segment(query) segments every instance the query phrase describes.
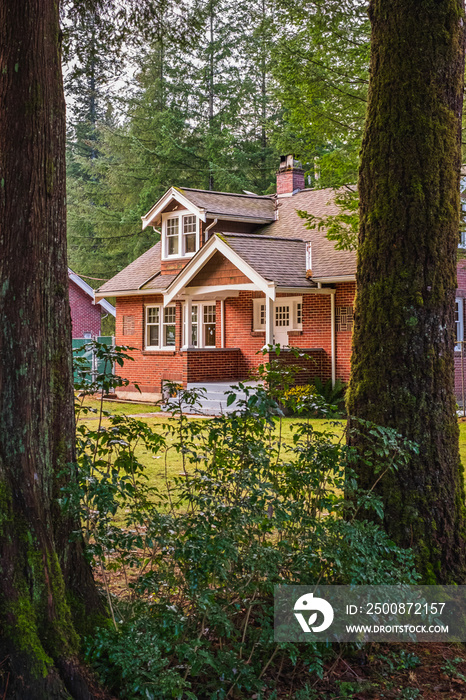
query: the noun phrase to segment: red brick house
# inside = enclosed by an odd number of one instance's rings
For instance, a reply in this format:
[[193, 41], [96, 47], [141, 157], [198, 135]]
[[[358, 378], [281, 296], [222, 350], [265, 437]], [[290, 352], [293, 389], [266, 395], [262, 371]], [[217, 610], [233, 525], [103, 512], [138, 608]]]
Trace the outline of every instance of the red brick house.
[[[164, 381], [175, 380], [188, 387], [190, 383], [232, 381], [247, 378], [251, 370], [268, 358], [256, 353], [264, 347], [275, 343], [302, 348], [311, 359], [302, 361], [301, 382], [315, 378], [349, 380], [356, 259], [354, 252], [338, 251], [322, 230], [308, 230], [296, 212], [301, 209], [320, 217], [338, 213], [331, 189], [306, 189], [302, 166], [290, 156], [283, 157], [277, 174], [277, 195], [233, 194], [171, 187], [143, 218], [143, 228], [150, 226], [161, 232], [161, 240], [97, 291], [95, 297], [116, 296], [116, 343], [134, 347], [134, 362], [125, 362], [123, 375], [141, 387], [142, 398], [131, 385], [125, 388], [126, 397], [155, 399], [160, 397]], [[464, 311], [460, 296], [458, 306], [458, 338], [462, 340]], [[280, 362], [297, 362], [287, 350], [280, 353]]]
[[95, 304], [94, 297], [94, 289], [68, 267], [69, 291], [69, 295], [72, 323], [72, 338], [90, 338], [101, 335], [101, 323], [102, 317], [106, 314], [116, 315], [115, 307], [104, 299]]

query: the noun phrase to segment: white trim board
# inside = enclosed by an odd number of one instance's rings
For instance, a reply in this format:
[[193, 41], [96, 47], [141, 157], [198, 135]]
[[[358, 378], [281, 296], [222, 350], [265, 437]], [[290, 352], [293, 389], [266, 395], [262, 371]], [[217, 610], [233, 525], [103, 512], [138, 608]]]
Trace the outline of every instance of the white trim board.
[[168, 287], [164, 297], [164, 305], [168, 304], [185, 289], [187, 285], [213, 256], [215, 252], [219, 252], [223, 255], [243, 273], [255, 286], [256, 290], [262, 291], [265, 295], [275, 301], [276, 291], [275, 283], [267, 281], [260, 275], [247, 263], [218, 235], [214, 234], [208, 241], [196, 254], [178, 275]]
[[192, 213], [200, 218], [204, 223], [206, 220], [205, 210], [197, 207], [180, 192], [172, 186], [158, 201], [147, 214], [142, 217], [142, 229], [144, 229], [151, 225], [155, 225], [158, 218], [167, 205], [173, 200], [177, 201], [181, 205]]

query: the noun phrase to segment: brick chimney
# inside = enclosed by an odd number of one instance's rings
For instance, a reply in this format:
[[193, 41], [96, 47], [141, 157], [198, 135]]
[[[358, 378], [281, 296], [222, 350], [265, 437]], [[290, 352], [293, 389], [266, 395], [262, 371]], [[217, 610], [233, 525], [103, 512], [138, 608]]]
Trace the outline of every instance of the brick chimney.
[[301, 162], [294, 159], [293, 155], [280, 156], [280, 165], [277, 174], [277, 195], [291, 194], [296, 190], [301, 190], [305, 188], [304, 173]]

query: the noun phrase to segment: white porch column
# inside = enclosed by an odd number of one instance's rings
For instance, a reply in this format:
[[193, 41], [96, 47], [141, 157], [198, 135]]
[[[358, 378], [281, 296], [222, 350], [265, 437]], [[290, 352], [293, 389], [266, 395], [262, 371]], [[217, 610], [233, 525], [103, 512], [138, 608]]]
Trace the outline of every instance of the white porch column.
[[220, 302], [221, 316], [221, 348], [225, 348], [225, 299], [221, 298]]
[[274, 325], [273, 302], [272, 298], [266, 295], [265, 302], [266, 307], [265, 332], [265, 346], [274, 345], [274, 335], [273, 331]]
[[186, 319], [185, 332], [185, 342], [184, 344], [186, 348], [192, 347], [192, 297], [187, 295], [185, 306]]

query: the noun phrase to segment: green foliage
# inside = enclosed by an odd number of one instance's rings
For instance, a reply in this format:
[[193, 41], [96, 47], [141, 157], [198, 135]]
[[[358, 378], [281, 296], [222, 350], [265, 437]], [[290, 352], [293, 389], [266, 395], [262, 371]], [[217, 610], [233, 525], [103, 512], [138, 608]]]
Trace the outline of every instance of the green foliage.
[[[333, 649], [315, 645], [276, 644], [273, 640], [273, 588], [278, 583], [391, 583], [416, 581], [411, 552], [396, 548], [377, 524], [356, 517], [360, 512], [381, 511], [381, 504], [372, 491], [358, 490], [353, 467], [357, 454], [330, 433], [314, 430], [309, 420], [296, 420], [290, 445], [280, 439], [281, 409], [276, 392], [266, 386], [253, 390], [242, 383], [237, 388], [246, 394], [233, 413], [205, 421], [185, 417], [182, 407], [197, 404], [196, 392], [184, 392], [174, 385], [168, 387], [168, 409], [173, 413], [156, 433], [143, 422], [120, 416], [111, 417], [96, 429], [78, 423], [79, 490], [64, 497], [68, 507], [79, 508], [89, 555], [105, 586], [114, 617], [114, 629], [102, 628], [86, 641], [86, 654], [104, 682], [122, 698], [227, 698], [235, 694], [272, 698], [278, 669], [296, 669], [308, 679], [323, 676], [325, 661], [333, 656]], [[363, 459], [372, 464], [377, 479], [404, 463], [413, 447], [391, 431], [368, 424], [360, 425], [369, 438]], [[160, 489], [150, 487], [134, 451], [140, 441], [151, 454], [170, 460], [170, 449], [183, 455], [183, 472]], [[115, 570], [126, 583], [126, 603], [110, 596], [109, 574]], [[278, 384], [272, 364], [270, 387]]]
[[338, 418], [344, 416], [344, 404], [346, 387], [344, 383], [337, 379], [332, 387], [331, 379], [324, 382], [320, 378], [315, 378], [313, 384], [301, 386], [294, 386], [286, 390], [283, 395], [282, 401], [286, 410], [292, 414], [317, 418]]
[[305, 228], [312, 229], [325, 230], [328, 239], [335, 242], [335, 248], [338, 250], [356, 250], [358, 241], [359, 219], [359, 198], [356, 190], [349, 187], [335, 191], [334, 201], [341, 211], [337, 214], [320, 217], [312, 214], [306, 211], [297, 211], [298, 215], [302, 218], [306, 220]]
[[346, 388], [345, 383], [337, 379], [333, 385], [331, 379], [327, 380], [324, 382], [318, 377], [314, 379], [314, 384], [315, 392], [328, 404], [336, 406], [338, 410], [344, 409], [344, 404]]
[[281, 0], [282, 26], [287, 29], [280, 36], [274, 56], [273, 74], [277, 84], [276, 97], [283, 110], [283, 122], [272, 135], [281, 152], [296, 153], [308, 166], [308, 173], [314, 187], [337, 187], [356, 183], [360, 149], [367, 102], [370, 30], [366, 3], [359, 0], [299, 0], [292, 2]]

